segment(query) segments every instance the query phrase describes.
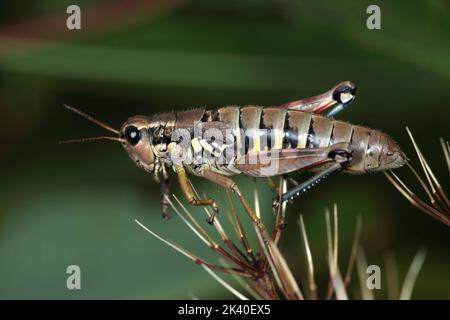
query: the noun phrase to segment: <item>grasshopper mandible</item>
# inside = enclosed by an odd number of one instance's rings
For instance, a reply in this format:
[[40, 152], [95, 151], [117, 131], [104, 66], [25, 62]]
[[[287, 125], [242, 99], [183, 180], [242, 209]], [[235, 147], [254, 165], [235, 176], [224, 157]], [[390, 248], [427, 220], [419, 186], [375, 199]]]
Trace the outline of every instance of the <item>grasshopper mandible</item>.
[[[379, 131], [337, 120], [332, 117], [347, 107], [355, 98], [355, 86], [349, 81], [341, 83], [324, 93], [316, 96], [273, 107], [249, 106], [227, 106], [210, 110], [199, 108], [187, 111], [163, 113], [149, 116], [132, 116], [117, 130], [72, 107], [65, 107], [117, 135], [118, 137], [106, 136], [64, 141], [73, 142], [100, 140], [113, 140], [121, 143], [131, 158], [137, 165], [153, 175], [154, 180], [160, 183], [162, 195], [162, 207], [163, 217], [167, 218], [169, 186], [168, 168], [172, 168], [178, 178], [182, 192], [190, 204], [197, 206], [210, 206], [214, 210], [209, 221], [211, 224], [219, 208], [213, 199], [200, 199], [194, 191], [188, 177], [188, 173], [202, 177], [217, 184], [238, 195], [242, 199], [241, 191], [229, 176], [240, 174], [255, 177], [269, 177], [283, 175], [302, 170], [308, 170], [316, 173], [313, 177], [289, 190], [273, 203], [275, 207], [282, 203], [295, 198], [316, 184], [326, 176], [336, 171], [341, 171], [358, 174], [373, 171], [380, 171], [400, 167], [405, 164], [407, 158], [396, 143], [387, 135]], [[321, 114], [332, 107], [326, 116]]]

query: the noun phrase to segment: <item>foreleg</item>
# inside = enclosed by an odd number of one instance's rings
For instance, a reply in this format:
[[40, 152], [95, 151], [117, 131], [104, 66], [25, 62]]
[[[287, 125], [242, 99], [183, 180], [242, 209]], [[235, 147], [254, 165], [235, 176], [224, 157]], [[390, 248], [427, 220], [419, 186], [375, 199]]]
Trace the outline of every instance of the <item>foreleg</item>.
[[167, 220], [170, 217], [168, 211], [169, 206], [170, 186], [169, 178], [167, 172], [165, 165], [163, 165], [162, 168], [162, 179], [160, 179], [160, 187], [162, 198], [162, 214], [163, 218]]

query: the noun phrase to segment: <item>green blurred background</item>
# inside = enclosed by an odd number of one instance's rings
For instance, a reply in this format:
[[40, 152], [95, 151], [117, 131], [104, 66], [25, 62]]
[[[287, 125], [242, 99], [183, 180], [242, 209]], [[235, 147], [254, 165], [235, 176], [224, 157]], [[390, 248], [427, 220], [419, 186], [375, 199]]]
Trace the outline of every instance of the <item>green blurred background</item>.
[[[135, 166], [118, 144], [103, 142], [86, 144], [58, 145], [59, 140], [105, 134], [103, 130], [62, 108], [63, 104], [74, 105], [117, 128], [130, 116], [201, 106], [217, 107], [227, 104], [275, 105], [323, 92], [342, 80], [353, 80], [358, 88], [356, 102], [338, 117], [356, 124], [363, 124], [389, 133], [415, 161], [414, 154], [404, 128], [410, 127], [442, 183], [448, 188], [448, 174], [438, 140], [441, 136], [449, 138], [450, 66], [450, 2], [443, 0], [421, 1], [376, 1], [381, 8], [382, 30], [371, 31], [366, 28], [366, 9], [373, 1], [258, 1], [254, 0], [200, 1], [159, 0], [155, 1], [91, 1], [1, 1], [0, 6], [0, 141], [1, 145], [0, 224], [0, 298], [131, 298], [146, 299], [169, 298], [226, 298], [231, 296], [204, 271], [146, 233], [132, 221], [136, 218], [161, 235], [179, 242], [195, 253], [214, 262], [216, 258], [176, 217], [166, 222], [160, 216], [159, 189], [149, 176]], [[299, 281], [305, 276], [296, 221], [300, 212], [304, 214], [319, 278], [319, 293], [323, 295], [326, 289], [325, 234], [324, 209], [336, 202], [339, 208], [341, 262], [348, 257], [357, 216], [363, 217], [363, 243], [369, 264], [379, 264], [383, 272], [385, 255], [394, 254], [398, 263], [400, 282], [418, 248], [425, 247], [429, 252], [412, 298], [447, 299], [450, 293], [450, 234], [448, 228], [410, 206], [381, 174], [359, 176], [337, 175], [292, 205], [288, 213], [288, 228], [280, 246]], [[82, 9], [82, 31], [66, 30], [66, 6], [77, 3]], [[82, 273], [82, 290], [67, 291], [65, 269], [72, 264], [80, 265]], [[266, 223], [271, 223], [271, 193], [263, 183], [259, 183]], [[193, 179], [195, 185], [221, 200], [222, 191], [198, 179]], [[251, 179], [238, 178], [243, 190], [251, 197]], [[374, 293], [381, 298], [386, 296], [386, 277], [383, 273], [382, 291]], [[180, 193], [174, 180], [173, 193]], [[357, 290], [357, 279], [349, 294]]]

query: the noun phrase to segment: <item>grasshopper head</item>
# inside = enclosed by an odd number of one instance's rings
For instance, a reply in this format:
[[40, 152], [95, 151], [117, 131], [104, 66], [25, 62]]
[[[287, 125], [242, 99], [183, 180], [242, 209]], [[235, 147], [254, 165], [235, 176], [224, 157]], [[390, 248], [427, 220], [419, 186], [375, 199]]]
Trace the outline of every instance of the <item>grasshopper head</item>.
[[132, 160], [140, 167], [149, 172], [153, 172], [155, 168], [155, 156], [152, 143], [152, 140], [149, 135], [149, 121], [147, 117], [143, 116], [135, 116], [128, 119], [123, 125], [120, 131], [120, 137], [122, 140], [122, 144]]
[[69, 110], [80, 115], [89, 121], [111, 132], [120, 137], [108, 136], [100, 136], [88, 138], [75, 139], [62, 141], [59, 143], [71, 143], [92, 141], [105, 140], [116, 141], [121, 143], [135, 163], [147, 171], [152, 173], [155, 169], [155, 158], [154, 148], [149, 133], [149, 128], [152, 123], [148, 117], [142, 116], [135, 116], [128, 119], [121, 128], [120, 131], [71, 106], [65, 105], [64, 107]]

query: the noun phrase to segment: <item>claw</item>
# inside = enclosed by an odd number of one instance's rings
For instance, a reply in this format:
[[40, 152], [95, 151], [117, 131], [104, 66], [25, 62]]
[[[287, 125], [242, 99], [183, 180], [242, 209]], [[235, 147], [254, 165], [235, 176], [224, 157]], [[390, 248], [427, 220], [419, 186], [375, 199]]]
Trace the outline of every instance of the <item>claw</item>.
[[276, 199], [274, 199], [272, 203], [272, 209], [274, 210], [275, 214], [278, 209], [280, 205], [280, 202]]
[[207, 220], [207, 223], [213, 225], [211, 224], [215, 224], [214, 223], [215, 218], [218, 213], [219, 209], [218, 209], [217, 205], [213, 205], [212, 213]]
[[163, 210], [162, 215], [163, 219], [167, 221], [168, 220], [170, 219], [170, 216], [168, 212], [164, 212]]

